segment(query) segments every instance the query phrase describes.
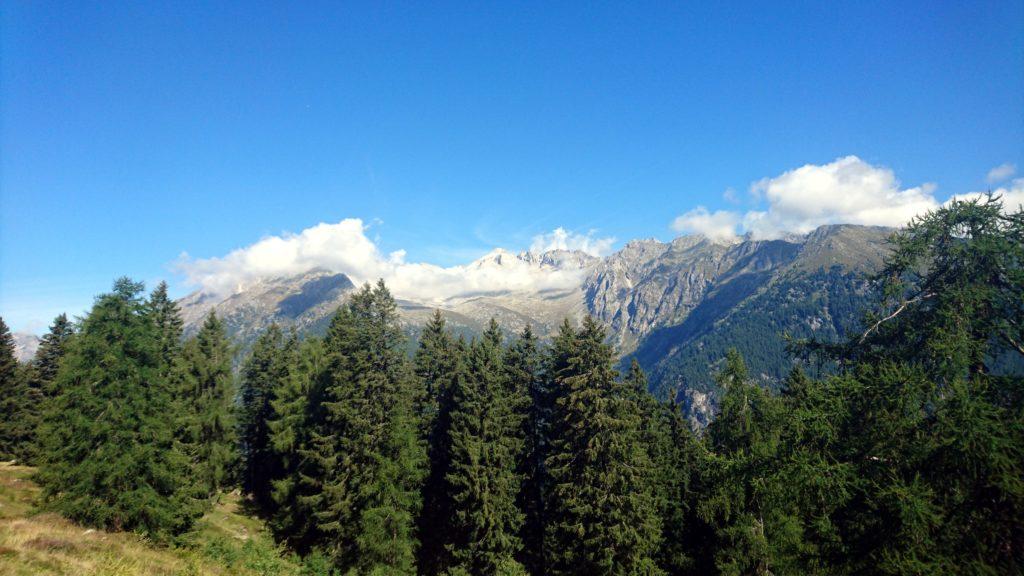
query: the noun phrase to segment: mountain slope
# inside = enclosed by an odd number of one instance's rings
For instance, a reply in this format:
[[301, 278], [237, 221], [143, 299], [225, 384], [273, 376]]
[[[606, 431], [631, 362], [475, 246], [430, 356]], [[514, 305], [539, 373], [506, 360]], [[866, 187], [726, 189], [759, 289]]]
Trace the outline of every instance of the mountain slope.
[[[589, 313], [610, 326], [610, 336], [621, 356], [636, 357], [650, 374], [651, 390], [662, 396], [675, 389], [692, 406], [695, 416], [712, 409], [716, 391], [711, 377], [716, 363], [732, 345], [746, 355], [752, 371], [771, 386], [788, 371], [782, 335], [838, 339], [855, 329], [869, 295], [866, 277], [880, 267], [890, 229], [848, 225], [824, 226], [805, 236], [778, 240], [718, 242], [699, 236], [681, 237], [667, 243], [651, 240], [635, 240], [607, 258], [597, 258], [581, 252], [559, 250], [538, 254], [497, 250], [466, 266], [475, 274], [543, 277], [546, 273], [570, 280], [540, 290], [510, 283], [508, 289], [466, 292], [440, 300], [399, 293], [400, 316], [407, 333], [414, 339], [436, 308], [442, 310], [453, 330], [468, 335], [479, 334], [492, 316], [511, 334], [529, 323], [541, 335], [552, 335], [565, 317], [576, 322]], [[294, 276], [264, 279], [226, 297], [195, 292], [180, 301], [188, 333], [195, 332], [208, 311], [215, 309], [243, 350], [272, 322], [307, 333], [322, 333], [336, 309], [356, 287], [346, 274], [318, 269]]]

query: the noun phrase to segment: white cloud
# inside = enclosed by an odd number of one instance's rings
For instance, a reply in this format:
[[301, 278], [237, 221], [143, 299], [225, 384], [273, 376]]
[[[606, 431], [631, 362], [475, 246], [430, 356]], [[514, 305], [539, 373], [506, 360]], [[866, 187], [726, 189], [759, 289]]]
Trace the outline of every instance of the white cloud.
[[749, 233], [756, 239], [774, 239], [790, 233], [804, 234], [822, 225], [844, 223], [867, 225], [901, 226], [914, 216], [935, 208], [939, 205], [934, 196], [935, 185], [929, 183], [903, 190], [891, 169], [872, 165], [855, 156], [847, 156], [823, 165], [809, 164], [771, 178], [764, 178], [751, 185], [750, 194], [766, 207], [744, 213], [721, 211], [710, 214], [699, 209], [680, 216], [673, 223], [674, 230], [723, 235], [729, 223], [737, 221], [741, 231]]
[[[1011, 213], [1024, 209], [1024, 178], [1017, 178], [1012, 181], [1006, 186], [1000, 187], [992, 191], [993, 195], [999, 196], [1002, 202], [1004, 213]], [[985, 197], [987, 192], [971, 192], [965, 194], [955, 195], [948, 201], [977, 199]]]
[[717, 241], [727, 241], [735, 239], [737, 235], [737, 226], [741, 223], [739, 214], [729, 211], [718, 211], [711, 213], [702, 205], [676, 218], [671, 225], [676, 232], [691, 234], [700, 234]]
[[549, 233], [534, 236], [529, 250], [537, 255], [552, 250], [577, 250], [599, 257], [607, 255], [611, 252], [615, 239], [614, 237], [594, 238], [595, 231], [591, 230], [585, 234], [578, 234], [559, 227]]
[[1016, 172], [1016, 166], [1011, 163], [1005, 163], [991, 169], [988, 173], [986, 179], [988, 183], [993, 184], [1003, 182], [1012, 177]]
[[[531, 291], [579, 286], [583, 272], [577, 269], [559, 269], [518, 258], [512, 254], [499, 249], [467, 265], [443, 267], [427, 263], [406, 263], [406, 253], [401, 250], [384, 255], [366, 235], [367, 226], [359, 219], [347, 219], [334, 224], [322, 223], [298, 233], [267, 237], [249, 246], [235, 250], [221, 258], [193, 259], [186, 254], [181, 257], [176, 266], [192, 284], [197, 285], [205, 292], [224, 295], [233, 293], [260, 279], [301, 273], [319, 267], [346, 274], [357, 284], [383, 278], [396, 296], [441, 302], [446, 299], [481, 292], [527, 290]], [[577, 235], [559, 229], [536, 238], [533, 245], [543, 249], [554, 247], [600, 252], [610, 250], [611, 239], [595, 239], [589, 235]]]

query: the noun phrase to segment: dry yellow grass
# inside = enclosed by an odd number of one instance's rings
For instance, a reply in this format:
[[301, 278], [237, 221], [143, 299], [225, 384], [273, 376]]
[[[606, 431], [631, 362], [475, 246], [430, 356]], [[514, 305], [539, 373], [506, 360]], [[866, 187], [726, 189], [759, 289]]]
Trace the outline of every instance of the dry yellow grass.
[[31, 481], [32, 468], [0, 463], [0, 576], [67, 575], [71, 576], [184, 575], [218, 575], [297, 574], [297, 562], [279, 553], [259, 521], [239, 513], [237, 495], [224, 495], [218, 505], [199, 522], [188, 538], [189, 545], [176, 547], [154, 546], [138, 535], [106, 532], [76, 525], [57, 515], [33, 512], [33, 504], [39, 489]]

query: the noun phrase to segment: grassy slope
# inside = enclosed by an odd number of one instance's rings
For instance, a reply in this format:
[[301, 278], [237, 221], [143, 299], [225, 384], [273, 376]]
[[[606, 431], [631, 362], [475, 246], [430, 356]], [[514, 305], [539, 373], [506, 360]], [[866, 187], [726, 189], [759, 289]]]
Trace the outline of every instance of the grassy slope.
[[197, 523], [195, 530], [183, 539], [188, 543], [172, 548], [154, 546], [135, 534], [111, 533], [78, 526], [54, 514], [36, 512], [33, 505], [40, 489], [29, 479], [35, 469], [0, 463], [0, 576], [17, 575], [45, 575], [104, 576], [144, 574], [149, 575], [294, 575], [299, 573], [298, 563], [278, 551], [259, 520], [240, 513], [238, 495], [224, 494], [217, 505]]

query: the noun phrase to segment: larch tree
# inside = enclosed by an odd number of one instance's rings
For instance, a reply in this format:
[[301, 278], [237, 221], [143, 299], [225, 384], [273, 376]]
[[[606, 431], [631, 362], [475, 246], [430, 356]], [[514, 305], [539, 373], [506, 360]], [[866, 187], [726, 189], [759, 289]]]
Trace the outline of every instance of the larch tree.
[[162, 541], [189, 528], [201, 510], [189, 472], [187, 456], [180, 451], [174, 437], [177, 418], [172, 390], [161, 371], [160, 335], [139, 295], [143, 286], [124, 277], [115, 282], [113, 292], [98, 297], [68, 349], [54, 385], [59, 392], [47, 410], [43, 430], [43, 447], [38, 477], [45, 505], [76, 521], [108, 529], [138, 531]]

